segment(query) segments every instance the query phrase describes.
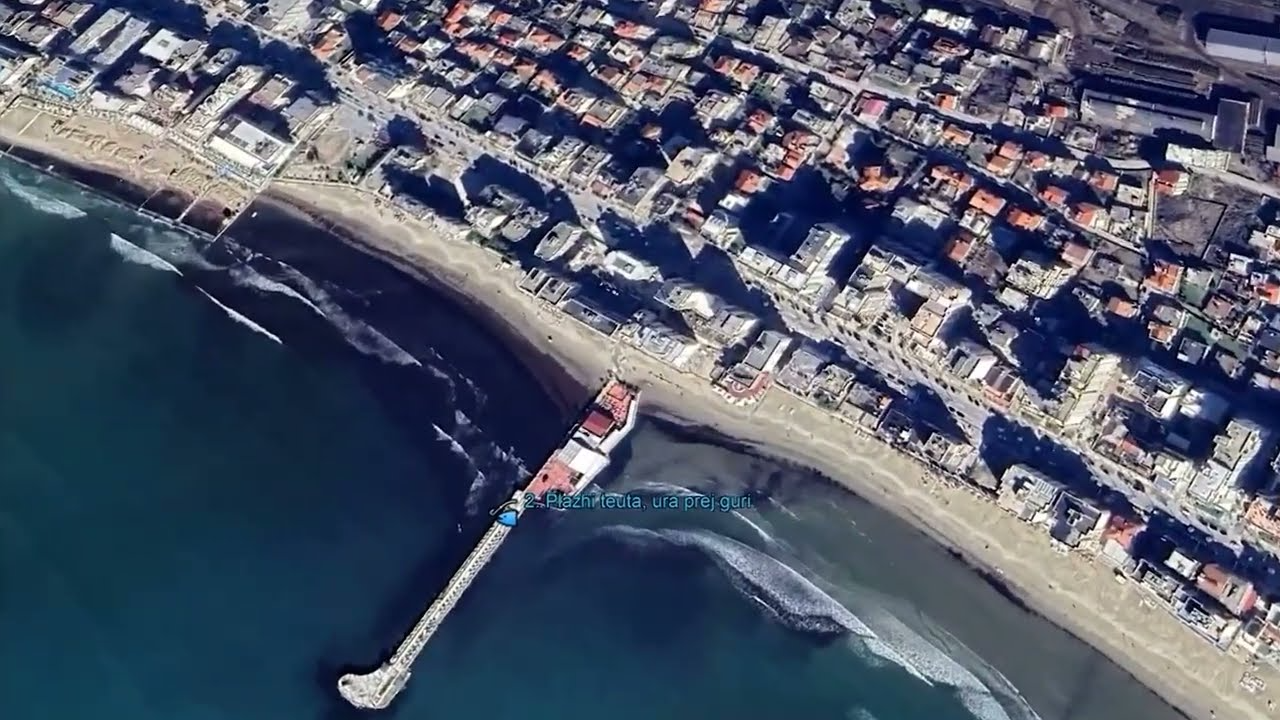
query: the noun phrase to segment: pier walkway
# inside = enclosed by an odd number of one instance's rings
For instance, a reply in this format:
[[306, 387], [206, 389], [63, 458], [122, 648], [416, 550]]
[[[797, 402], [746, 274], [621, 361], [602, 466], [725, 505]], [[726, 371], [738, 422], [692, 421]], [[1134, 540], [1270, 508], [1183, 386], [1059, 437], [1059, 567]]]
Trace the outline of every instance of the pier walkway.
[[[408, 682], [414, 661], [465, 591], [503, 543], [512, 528], [495, 520], [443, 590], [424, 613], [393, 654], [380, 668], [368, 673], [343, 675], [338, 682], [338, 688], [342, 696], [354, 706], [369, 709], [381, 709], [387, 707]], [[522, 514], [525, 509], [524, 492], [517, 492], [514, 498], [516, 512]]]

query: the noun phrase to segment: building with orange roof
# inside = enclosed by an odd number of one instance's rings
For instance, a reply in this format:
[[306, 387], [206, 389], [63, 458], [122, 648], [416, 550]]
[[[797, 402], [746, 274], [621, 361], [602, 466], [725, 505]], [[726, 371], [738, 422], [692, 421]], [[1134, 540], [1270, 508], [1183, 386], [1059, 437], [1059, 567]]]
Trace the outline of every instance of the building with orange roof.
[[529, 44], [533, 50], [542, 53], [552, 52], [564, 44], [563, 38], [547, 30], [540, 27], [535, 27], [528, 35]]
[[1254, 287], [1255, 296], [1261, 300], [1271, 305], [1280, 305], [1280, 284], [1271, 278], [1266, 281], [1259, 283]]
[[733, 187], [735, 191], [745, 195], [749, 195], [760, 191], [766, 186], [768, 179], [759, 173], [752, 170], [744, 168], [738, 174]]
[[1105, 226], [1107, 218], [1105, 210], [1099, 206], [1088, 203], [1077, 203], [1071, 210], [1070, 215], [1073, 221], [1083, 226], [1095, 229], [1101, 227]]
[[1157, 193], [1169, 196], [1178, 196], [1186, 192], [1189, 187], [1189, 175], [1183, 171], [1172, 169], [1156, 171], [1153, 179], [1155, 187]]
[[997, 154], [1002, 157], [1006, 158], [1013, 161], [1017, 161], [1021, 159], [1024, 153], [1023, 148], [1020, 144], [1013, 141], [1005, 141], [999, 148]]
[[896, 188], [901, 179], [894, 175], [891, 168], [883, 165], [873, 165], [862, 168], [859, 174], [859, 188], [867, 192], [886, 192]]
[[979, 210], [988, 215], [994, 218], [1002, 211], [1006, 204], [1005, 199], [990, 192], [984, 189], [978, 189], [969, 200], [969, 206]]
[[1280, 553], [1280, 507], [1274, 501], [1262, 498], [1255, 498], [1250, 503], [1245, 511], [1244, 516], [1246, 531], [1250, 538], [1262, 545], [1267, 547], [1274, 553]]
[[446, 25], [458, 24], [466, 15], [470, 8], [470, 4], [464, 0], [460, 0], [453, 7], [443, 18], [442, 23]]
[[1054, 118], [1066, 118], [1069, 114], [1069, 106], [1059, 103], [1044, 103], [1041, 107], [1041, 111], [1043, 116]]
[[956, 95], [948, 93], [940, 93], [934, 97], [934, 103], [936, 106], [946, 110], [956, 110], [959, 105], [959, 99]]
[[1118, 185], [1119, 178], [1115, 174], [1103, 171], [1096, 171], [1090, 174], [1089, 181], [1089, 185], [1101, 192], [1110, 193], [1115, 191]]
[[1014, 227], [1027, 231], [1033, 231], [1037, 230], [1045, 224], [1045, 218], [1043, 215], [1018, 207], [1012, 207], [1006, 217], [1007, 222]]
[[1113, 514], [1108, 518], [1100, 537], [1100, 557], [1105, 563], [1117, 567], [1123, 567], [1131, 561], [1133, 556], [1134, 545], [1138, 537], [1146, 528], [1146, 524], [1140, 520], [1119, 515]]
[[494, 53], [491, 62], [495, 65], [503, 67], [509, 67], [514, 64], [518, 57], [515, 53], [507, 49], [499, 48]]
[[1170, 295], [1177, 295], [1183, 275], [1184, 268], [1169, 262], [1155, 259], [1151, 272], [1144, 281], [1144, 285], [1150, 290]]
[[1017, 165], [1016, 161], [999, 154], [995, 154], [988, 160], [986, 168], [988, 172], [1000, 177], [1009, 177], [1016, 171]]
[[1137, 307], [1131, 302], [1124, 298], [1118, 296], [1114, 296], [1108, 300], [1107, 307], [1108, 312], [1123, 318], [1134, 318], [1137, 314]]
[[768, 130], [773, 124], [774, 120], [774, 116], [768, 112], [762, 109], [755, 109], [746, 117], [746, 124], [749, 130], [756, 134], [762, 134]]
[[377, 26], [385, 32], [390, 32], [401, 23], [403, 19], [403, 15], [390, 9], [386, 9], [377, 17]]
[[335, 58], [345, 47], [347, 43], [347, 35], [344, 29], [335, 23], [333, 24], [315, 40], [311, 46], [311, 51], [316, 58], [322, 61], [328, 61]]
[[1060, 253], [1060, 257], [1062, 261], [1076, 268], [1083, 268], [1087, 266], [1091, 260], [1095, 251], [1090, 247], [1075, 240], [1071, 240], [1063, 244]]
[[963, 229], [959, 229], [951, 238], [946, 245], [944, 253], [947, 258], [961, 267], [972, 254], [978, 240], [970, 231]]
[[1040, 199], [1050, 206], [1060, 208], [1066, 205], [1069, 198], [1068, 192], [1064, 189], [1060, 187], [1051, 185], [1044, 188], [1038, 195]]
[[1050, 161], [1050, 157], [1043, 153], [1037, 151], [1033, 151], [1026, 154], [1024, 158], [1024, 165], [1034, 171], [1039, 171], [1047, 169]]
[[966, 147], [971, 144], [974, 136], [973, 132], [953, 124], [947, 124], [943, 129], [941, 139], [944, 143], [961, 147]]
[[1150, 339], [1159, 344], [1167, 347], [1171, 345], [1177, 334], [1176, 328], [1158, 321], [1152, 321], [1148, 323], [1148, 331]]
[[409, 55], [416, 53], [421, 46], [421, 42], [411, 36], [403, 35], [397, 41], [395, 47], [403, 53]]
[[888, 100], [882, 97], [865, 93], [860, 96], [855, 109], [859, 119], [864, 122], [878, 122], [888, 108]]
[[1254, 585], [1217, 564], [1210, 563], [1203, 566], [1196, 580], [1196, 587], [1207, 595], [1216, 600], [1234, 616], [1243, 617], [1249, 614], [1257, 604], [1260, 598]]

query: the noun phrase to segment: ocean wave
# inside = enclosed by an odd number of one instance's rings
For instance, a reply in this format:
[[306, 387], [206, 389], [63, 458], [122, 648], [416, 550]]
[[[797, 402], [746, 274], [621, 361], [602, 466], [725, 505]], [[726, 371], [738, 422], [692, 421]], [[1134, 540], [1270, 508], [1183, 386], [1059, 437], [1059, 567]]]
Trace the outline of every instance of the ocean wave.
[[529, 474], [524, 464], [512, 449], [504, 448], [489, 438], [463, 411], [454, 408], [454, 426], [449, 433], [433, 422], [432, 426], [438, 440], [448, 443], [452, 452], [466, 463], [473, 474], [464, 505], [467, 515], [474, 515], [480, 510], [479, 503], [488, 487], [496, 483], [507, 484], [517, 483], [525, 479]]
[[611, 526], [598, 531], [631, 545], [644, 546], [657, 542], [695, 548], [707, 554], [720, 567], [745, 596], [758, 603], [783, 623], [798, 630], [828, 632], [834, 627], [844, 631], [873, 656], [863, 660], [887, 662], [902, 668], [927, 685], [951, 689], [968, 712], [980, 720], [1039, 720], [1039, 716], [1007, 679], [942, 630], [932, 626], [930, 632], [946, 650], [912, 629], [880, 605], [864, 609], [860, 604], [856, 613], [791, 566], [778, 559], [735, 540], [703, 530], [646, 529], [629, 526]]
[[680, 497], [701, 497], [703, 494], [686, 487], [670, 483], [658, 481], [647, 481], [637, 486], [636, 491], [644, 493], [665, 494]]
[[85, 217], [87, 213], [69, 202], [40, 193], [23, 184], [16, 178], [8, 174], [4, 174], [0, 176], [0, 181], [11, 194], [39, 212], [67, 219], [75, 219]]
[[301, 291], [338, 330], [351, 345], [363, 353], [394, 364], [421, 367], [423, 363], [370, 325], [351, 316], [320, 285], [292, 266], [281, 262], [279, 265], [283, 274], [297, 286]]
[[138, 239], [136, 245], [178, 267], [186, 267], [209, 271], [219, 271], [225, 268], [209, 261], [203, 254], [191, 235], [182, 231], [158, 227], [154, 225], [131, 225], [130, 235]]
[[650, 542], [662, 542], [678, 546], [695, 548], [707, 554], [746, 595], [756, 597], [783, 623], [797, 630], [821, 633], [841, 632], [850, 636], [874, 656], [898, 666], [926, 684], [934, 684], [894, 648], [883, 640], [857, 616], [811, 581], [785, 563], [735, 540], [703, 530], [647, 529], [628, 526], [610, 526], [599, 531], [632, 544], [643, 546]]
[[234, 283], [242, 287], [248, 287], [265, 293], [282, 295], [293, 299], [305, 305], [318, 315], [324, 316], [323, 311], [308, 298], [287, 284], [274, 280], [246, 265], [239, 265], [229, 269], [228, 272]]
[[[705, 494], [691, 488], [660, 481], [648, 481], [638, 485], [634, 491], [641, 494], [667, 495], [678, 497], [705, 497]], [[731, 510], [729, 513], [748, 526], [767, 544], [773, 546], [783, 545], [773, 534], [738, 510]]]
[[768, 532], [758, 524], [754, 522], [742, 513], [736, 510], [732, 510], [731, 514], [752, 528], [763, 541], [770, 545], [774, 545], [778, 542], [773, 535]]
[[801, 519], [798, 515], [775, 498], [769, 497], [768, 501], [781, 512], [795, 520], [799, 520]]
[[264, 328], [249, 318], [224, 304], [201, 288], [197, 288], [197, 290], [226, 313], [233, 320], [270, 339], [279, 344], [283, 345], [283, 341], [277, 336]]
[[869, 608], [861, 613], [867, 624], [905, 657], [934, 684], [948, 687], [954, 690], [957, 698], [970, 714], [981, 720], [1011, 720], [1010, 709], [1022, 720], [1040, 720], [1038, 716], [1019, 692], [1004, 676], [984, 662], [956, 639], [935, 626], [929, 626], [930, 640], [884, 608]]
[[119, 235], [110, 233], [110, 248], [128, 262], [164, 271], [175, 273], [181, 276], [182, 272], [173, 264], [156, 254], [144, 248], [139, 246]]
[[452, 436], [437, 425], [433, 423], [432, 426], [439, 440], [448, 443], [454, 454], [470, 463], [471, 459], [462, 445]]
[[483, 495], [486, 485], [486, 476], [479, 468], [464, 446], [453, 436], [443, 430], [440, 426], [433, 423], [432, 426], [436, 434], [437, 439], [448, 444], [452, 453], [463, 461], [473, 474], [464, 502], [464, 509], [468, 516], [475, 515], [479, 508], [479, 502]]

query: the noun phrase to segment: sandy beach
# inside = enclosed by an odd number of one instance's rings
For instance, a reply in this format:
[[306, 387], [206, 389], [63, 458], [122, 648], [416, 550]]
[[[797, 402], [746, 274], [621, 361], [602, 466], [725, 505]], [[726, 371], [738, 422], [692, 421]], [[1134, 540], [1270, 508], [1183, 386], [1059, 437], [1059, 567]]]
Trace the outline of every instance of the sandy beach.
[[[921, 466], [877, 441], [856, 433], [850, 426], [776, 388], [758, 405], [743, 409], [726, 404], [704, 379], [680, 373], [631, 348], [611, 343], [584, 326], [541, 305], [515, 287], [520, 270], [502, 264], [488, 251], [459, 239], [445, 238], [428, 224], [403, 217], [369, 193], [341, 186], [279, 180], [269, 191], [270, 197], [321, 223], [335, 225], [356, 245], [390, 260], [475, 307], [482, 321], [515, 344], [535, 369], [552, 360], [568, 377], [544, 372], [548, 390], [566, 408], [581, 402], [580, 391], [612, 371], [642, 387], [647, 411], [685, 424], [708, 428], [769, 455], [817, 469], [838, 484], [900, 516], [1010, 587], [1028, 606], [1100, 650], [1172, 704], [1199, 720], [1222, 718], [1258, 720], [1275, 717], [1280, 703], [1280, 678], [1262, 672], [1269, 688], [1251, 695], [1237, 684], [1247, 667], [1212, 647], [1151, 602], [1132, 584], [1119, 584], [1108, 568], [1081, 555], [1064, 555], [1054, 550], [1044, 532], [1021, 523], [971, 492], [931, 479]], [[0, 142], [118, 176], [145, 187], [173, 186], [235, 203], [234, 194], [209, 177], [206, 167], [168, 153], [179, 151], [146, 135], [93, 120], [56, 128], [15, 108], [0, 120]]]
[[0, 147], [15, 146], [85, 170], [118, 177], [132, 185], [129, 199], [144, 202], [157, 193], [166, 192], [178, 196], [172, 204], [181, 207], [195, 202], [202, 215], [232, 214], [250, 202], [250, 193], [245, 187], [218, 175], [214, 168], [192, 160], [184, 150], [170, 142], [122, 125], [110, 119], [81, 115], [65, 119], [20, 101], [0, 115]]
[[921, 465], [823, 412], [775, 387], [758, 406], [738, 408], [724, 402], [705, 379], [682, 374], [634, 349], [611, 342], [518, 291], [514, 283], [521, 273], [484, 249], [461, 240], [441, 239], [438, 232], [381, 204], [371, 213], [372, 194], [335, 186], [281, 182], [270, 189], [271, 196], [343, 231], [365, 249], [390, 258], [434, 285], [443, 286], [485, 311], [487, 322], [535, 352], [547, 354], [582, 384], [589, 385], [613, 371], [643, 387], [646, 411], [685, 424], [706, 427], [767, 454], [819, 470], [836, 483], [902, 517], [1004, 583], [1032, 609], [1099, 649], [1176, 707], [1196, 718], [1272, 719], [1280, 681], [1269, 677], [1268, 690], [1254, 696], [1238, 685], [1246, 666], [1212, 647], [1148, 599], [1132, 584], [1120, 584], [1107, 567], [1079, 554], [1065, 555], [1053, 549], [1045, 533], [1015, 520], [992, 503], [968, 491], [930, 478]]

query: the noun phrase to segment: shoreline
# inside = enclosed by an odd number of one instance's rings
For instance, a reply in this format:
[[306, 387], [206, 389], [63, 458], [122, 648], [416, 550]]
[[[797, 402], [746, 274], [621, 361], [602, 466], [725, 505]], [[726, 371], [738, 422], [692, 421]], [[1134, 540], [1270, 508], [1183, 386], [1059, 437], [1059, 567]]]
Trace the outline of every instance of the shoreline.
[[[1131, 587], [1119, 594], [1108, 572], [1080, 557], [1063, 557], [1052, 552], [1047, 537], [962, 490], [925, 478], [918, 467], [895, 452], [856, 435], [833, 418], [820, 418], [818, 410], [775, 390], [760, 405], [746, 410], [729, 406], [711, 391], [708, 383], [676, 372], [629, 348], [611, 348], [585, 328], [534, 304], [510, 283], [512, 273], [481, 248], [433, 236], [423, 225], [376, 209], [354, 189], [306, 185], [280, 181], [258, 199], [328, 229], [349, 245], [400, 268], [459, 306], [512, 351], [561, 411], [578, 408], [590, 384], [615, 367], [645, 390], [649, 414], [693, 433], [713, 433], [716, 443], [740, 447], [753, 454], [816, 470], [826, 482], [902, 519], [961, 560], [1018, 607], [1038, 615], [1098, 650], [1189, 718], [1269, 718], [1269, 714], [1229, 685], [1207, 683], [1205, 659], [1232, 663], [1236, 680], [1245, 667], [1221, 654], [1162, 611], [1143, 614]], [[1122, 595], [1118, 609], [1094, 612], [1080, 590], [1068, 586], [1083, 581], [1110, 583], [1109, 596]], [[27, 145], [24, 154], [53, 159], [55, 167], [70, 166], [108, 178], [112, 169]], [[843, 444], [796, 428], [844, 431]], [[110, 188], [96, 189], [70, 174], [77, 186], [118, 201]], [[1189, 648], [1193, 651], [1175, 668], [1166, 658]], [[14, 158], [37, 170], [46, 171], [27, 157]], [[1089, 570], [1058, 567], [1088, 562]], [[167, 221], [199, 235], [201, 229]], [[137, 188], [136, 179], [115, 178]], [[1122, 622], [1106, 615], [1126, 615]]]
[[[429, 285], [463, 299], [505, 326], [498, 336], [519, 338], [519, 347], [534, 347], [533, 336], [545, 330], [554, 339], [538, 357], [552, 359], [585, 385], [599, 378], [612, 366], [618, 366], [625, 378], [639, 384], [646, 394], [647, 414], [696, 434], [711, 434], [716, 444], [731, 446], [768, 459], [817, 471], [824, 481], [902, 519], [960, 561], [1017, 608], [1044, 619], [1104, 655], [1188, 719], [1209, 720], [1230, 717], [1263, 720], [1271, 715], [1245, 698], [1236, 683], [1246, 667], [1214, 649], [1170, 615], [1154, 608], [1144, 609], [1131, 585], [1120, 593], [1109, 569], [1078, 555], [1064, 557], [1051, 549], [1048, 536], [1013, 519], [989, 501], [940, 481], [923, 479], [924, 472], [911, 461], [884, 446], [848, 449], [800, 430], [793, 434], [789, 416], [796, 412], [820, 413], [817, 409], [775, 390], [762, 404], [782, 404], [781, 411], [731, 407], [711, 391], [710, 384], [667, 368], [629, 348], [615, 348], [604, 358], [605, 341], [568, 318], [558, 318], [520, 294], [497, 260], [480, 247], [440, 238], [423, 240], [425, 224], [390, 216], [387, 210], [369, 213], [367, 191], [279, 182], [266, 192], [273, 203], [293, 206], [302, 214], [343, 228], [341, 235], [362, 237], [352, 246], [395, 262], [430, 278]], [[1115, 611], [1130, 616], [1125, 621], [1092, 615], [1083, 596], [1066, 585], [1082, 580], [1120, 597]], [[1176, 667], [1148, 636], [1147, 624], [1162, 625], [1157, 633], [1187, 659]], [[1216, 687], [1206, 682], [1202, 673], [1205, 659], [1219, 663]], [[1001, 541], [1017, 535], [1016, 547], [1004, 547]], [[823, 421], [854, 435], [832, 417]], [[852, 445], [868, 445], [874, 441], [856, 437]], [[900, 492], [908, 484], [917, 486], [915, 491]], [[313, 204], [322, 196], [324, 210]], [[794, 435], [808, 435], [808, 444]]]
[[[593, 388], [552, 356], [536, 347], [529, 339], [504, 322], [495, 312], [477, 299], [456, 291], [457, 278], [443, 279], [426, 272], [392, 253], [364, 241], [351, 229], [334, 220], [271, 196], [269, 190], [255, 202], [271, 206], [275, 210], [292, 216], [295, 220], [316, 226], [353, 248], [393, 267], [418, 281], [480, 326], [515, 357], [534, 379], [566, 421], [578, 413], [593, 395]], [[234, 228], [228, 228], [227, 236], [235, 238]]]

